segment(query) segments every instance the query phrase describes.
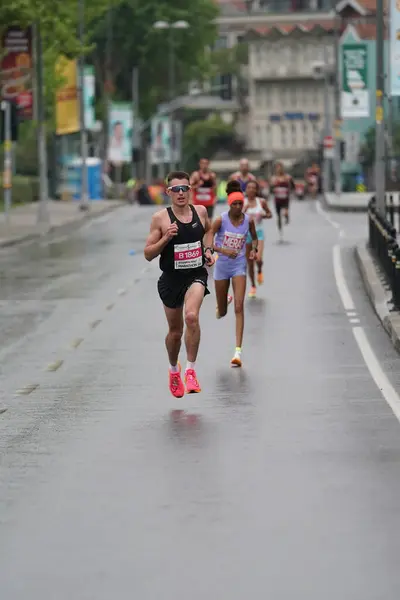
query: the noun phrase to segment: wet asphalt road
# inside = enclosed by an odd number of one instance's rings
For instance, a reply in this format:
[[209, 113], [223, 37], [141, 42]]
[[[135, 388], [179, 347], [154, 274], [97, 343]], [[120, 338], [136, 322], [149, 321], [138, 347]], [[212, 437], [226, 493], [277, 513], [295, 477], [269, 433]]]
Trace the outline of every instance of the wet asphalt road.
[[[352, 324], [342, 306], [333, 275], [332, 250], [339, 233], [317, 213], [314, 203], [294, 204], [286, 244], [278, 244], [274, 223], [267, 224], [265, 282], [256, 300], [247, 301], [243, 370], [231, 370], [229, 363], [234, 347], [234, 323], [232, 311], [225, 320], [215, 321], [215, 296], [207, 296], [202, 313], [202, 344], [197, 368], [204, 392], [177, 401], [168, 394], [164, 317], [156, 291], [158, 263], [146, 264], [141, 254], [152, 209], [127, 207], [92, 223], [70, 237], [0, 251], [0, 408], [8, 409], [0, 415], [0, 600], [104, 600], [128, 598], [182, 600], [269, 598], [275, 600], [398, 600], [400, 593], [400, 426], [371, 377], [352, 334]], [[366, 300], [351, 249], [355, 241], [366, 234], [365, 215], [334, 215], [346, 231], [340, 239], [346, 277], [361, 324], [393, 385], [400, 392], [400, 361]]]

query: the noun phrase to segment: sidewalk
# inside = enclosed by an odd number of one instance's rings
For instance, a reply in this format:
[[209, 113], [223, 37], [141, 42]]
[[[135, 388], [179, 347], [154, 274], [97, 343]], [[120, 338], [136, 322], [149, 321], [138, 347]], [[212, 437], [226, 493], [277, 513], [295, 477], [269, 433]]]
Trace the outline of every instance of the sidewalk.
[[339, 195], [335, 193], [326, 193], [324, 196], [324, 200], [328, 208], [332, 210], [344, 211], [348, 210], [353, 211], [367, 211], [369, 202], [374, 194], [373, 192], [363, 193], [345, 192]]
[[391, 306], [390, 301], [391, 297], [391, 293], [384, 285], [385, 281], [384, 277], [374, 259], [367, 246], [359, 245], [355, 249], [355, 255], [357, 264], [368, 296], [374, 309], [384, 328], [387, 332], [395, 348], [400, 352], [400, 313], [397, 311], [391, 311]]
[[0, 247], [11, 246], [59, 230], [66, 233], [72, 229], [80, 226], [86, 221], [103, 215], [122, 206], [126, 205], [126, 202], [115, 200], [99, 200], [90, 203], [90, 207], [88, 211], [79, 211], [79, 202], [53, 201], [48, 201], [47, 205], [49, 218], [48, 222], [42, 225], [38, 225], [37, 218], [39, 208], [38, 203], [31, 203], [15, 207], [11, 209], [9, 223], [6, 223], [4, 213], [0, 213]]

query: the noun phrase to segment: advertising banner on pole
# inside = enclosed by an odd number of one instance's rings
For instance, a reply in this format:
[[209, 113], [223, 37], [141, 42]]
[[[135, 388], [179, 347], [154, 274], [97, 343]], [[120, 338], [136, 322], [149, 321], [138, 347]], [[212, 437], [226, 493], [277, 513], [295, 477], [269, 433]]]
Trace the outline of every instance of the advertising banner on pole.
[[370, 93], [368, 85], [368, 46], [364, 43], [348, 43], [341, 46], [342, 62], [342, 85], [341, 108], [341, 114], [342, 118], [364, 118], [370, 116]]
[[58, 90], [56, 94], [56, 135], [63, 135], [75, 133], [80, 130], [79, 103], [77, 81], [78, 70], [76, 60], [70, 60], [65, 57], [60, 57], [57, 62], [56, 67], [56, 71], [57, 77], [61, 77], [64, 82]]
[[94, 67], [90, 66], [84, 66], [84, 116], [85, 128], [88, 130], [93, 130], [95, 126], [95, 112], [94, 108], [95, 98], [95, 76]]
[[390, 52], [389, 56], [390, 74], [390, 96], [400, 96], [400, 0], [390, 0]]
[[18, 27], [10, 27], [5, 30], [2, 39], [2, 46], [0, 50], [1, 61], [0, 62], [0, 99], [12, 102], [16, 105], [19, 120], [25, 120], [32, 119], [33, 115], [33, 70], [32, 47], [32, 26], [25, 29]]
[[167, 116], [161, 116], [159, 117], [153, 117], [151, 125], [151, 165], [158, 165], [172, 162], [171, 143], [171, 119]]
[[126, 163], [130, 163], [132, 159], [132, 131], [133, 127], [132, 106], [130, 103], [114, 103], [111, 104], [109, 118], [109, 134], [108, 157], [109, 162], [116, 166]]
[[172, 123], [171, 140], [171, 144], [172, 162], [178, 164], [182, 161], [182, 122], [175, 119]]

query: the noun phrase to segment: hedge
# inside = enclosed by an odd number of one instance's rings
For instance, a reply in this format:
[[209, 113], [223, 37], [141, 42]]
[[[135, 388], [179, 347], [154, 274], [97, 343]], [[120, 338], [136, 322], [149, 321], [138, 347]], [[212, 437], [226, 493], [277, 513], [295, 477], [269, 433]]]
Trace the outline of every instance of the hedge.
[[[27, 203], [38, 201], [39, 197], [39, 177], [30, 177], [17, 175], [12, 178], [12, 204]], [[2, 179], [0, 175], [0, 181], [1, 193], [3, 196]]]

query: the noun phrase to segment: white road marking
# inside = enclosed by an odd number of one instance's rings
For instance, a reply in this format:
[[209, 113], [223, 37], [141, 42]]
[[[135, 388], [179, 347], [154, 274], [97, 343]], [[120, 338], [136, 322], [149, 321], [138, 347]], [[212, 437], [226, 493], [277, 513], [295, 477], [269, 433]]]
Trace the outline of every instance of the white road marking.
[[320, 200], [316, 201], [316, 206], [318, 214], [327, 221], [330, 225], [336, 229], [340, 229], [340, 224], [332, 219], [322, 208]]
[[[354, 336], [365, 363], [371, 376], [387, 403], [390, 407], [398, 420], [400, 421], [400, 398], [384, 372], [370, 344], [363, 328], [359, 326], [352, 326]], [[350, 311], [354, 310], [354, 303], [345, 280], [341, 257], [341, 250], [339, 245], [335, 245], [333, 249], [333, 260], [334, 274], [337, 287], [340, 296], [345, 310]], [[351, 319], [351, 321], [358, 321], [358, 319]]]
[[361, 327], [353, 327], [353, 333], [359, 348], [370, 373], [377, 386], [388, 404], [399, 421], [400, 421], [400, 399], [396, 391], [388, 379], [373, 351], [363, 328]]
[[361, 321], [357, 318], [351, 318], [350, 321], [350, 323], [355, 324], [359, 324], [360, 322]]
[[340, 246], [336, 244], [333, 248], [333, 265], [335, 280], [345, 311], [355, 311], [355, 306], [347, 285], [344, 274], [341, 257]]
[[355, 311], [345, 311], [349, 314], [346, 315], [349, 317], [355, 317], [357, 316], [357, 312]]

